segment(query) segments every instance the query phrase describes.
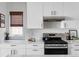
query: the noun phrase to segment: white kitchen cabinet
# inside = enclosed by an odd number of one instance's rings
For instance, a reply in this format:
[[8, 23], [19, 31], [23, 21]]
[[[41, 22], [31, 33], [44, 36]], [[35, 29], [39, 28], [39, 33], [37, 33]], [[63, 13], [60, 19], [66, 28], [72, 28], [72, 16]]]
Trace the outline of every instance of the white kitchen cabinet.
[[43, 28], [43, 16], [42, 11], [43, 11], [42, 7], [42, 3], [38, 2], [28, 2], [27, 5], [27, 17], [26, 15], [27, 19], [27, 28], [30, 29], [39, 29]]
[[71, 29], [75, 29], [79, 28], [79, 20], [67, 20], [69, 21], [64, 21], [64, 28]]
[[44, 48], [44, 43], [34, 43], [36, 44], [32, 43], [34, 44], [30, 43], [32, 44], [27, 44], [27, 48], [35, 48], [39, 49], [40, 48]]
[[78, 20], [79, 18], [79, 11], [78, 13], [79, 9], [79, 5], [78, 7], [79, 3], [79, 2], [64, 2], [64, 16], [68, 16], [68, 18], [66, 19], [73, 20]]
[[40, 56], [44, 55], [44, 44], [28, 44], [27, 46], [27, 50], [26, 53], [27, 51], [27, 56]]
[[44, 53], [43, 49], [38, 48], [40, 49], [31, 48], [33, 49], [29, 48], [31, 49], [27, 49], [27, 56], [40, 56], [44, 55]]
[[72, 43], [71, 46], [71, 55], [75, 56], [79, 56], [79, 43]]
[[13, 44], [11, 45], [3, 45], [1, 52], [3, 57], [8, 57], [15, 56], [19, 57], [17, 56], [25, 56], [26, 52], [25, 50], [26, 50], [25, 46], [23, 45], [17, 45]]
[[76, 29], [79, 28], [79, 22], [78, 24], [79, 20], [78, 21], [79, 17], [79, 11], [78, 13], [79, 9], [79, 5], [78, 7], [79, 3], [79, 2], [64, 2], [64, 16], [66, 16], [65, 21], [66, 19], [66, 24], [65, 22], [66, 28]]
[[25, 48], [12, 48], [11, 51], [11, 56], [25, 56]]
[[71, 21], [66, 21], [64, 22], [65, 28], [70, 29], [77, 29], [78, 28], [77, 23], [78, 22], [73, 20]]
[[43, 4], [43, 16], [63, 16], [64, 12], [64, 10], [63, 5], [64, 7], [63, 2], [46, 2], [44, 3]]
[[26, 53], [25, 49], [26, 51], [25, 45], [11, 45], [11, 49], [13, 53], [13, 55], [18, 56], [25, 56], [25, 51]]
[[1, 53], [3, 54], [0, 56], [4, 57], [7, 57], [11, 55], [11, 49], [9, 48], [2, 48]]

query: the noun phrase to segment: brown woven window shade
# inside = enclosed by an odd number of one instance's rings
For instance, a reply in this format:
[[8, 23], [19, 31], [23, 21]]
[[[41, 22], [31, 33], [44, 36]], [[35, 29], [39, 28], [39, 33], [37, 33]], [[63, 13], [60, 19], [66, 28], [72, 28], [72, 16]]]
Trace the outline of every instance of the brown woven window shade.
[[23, 12], [10, 12], [10, 20], [11, 18], [10, 22], [11, 20], [10, 25], [13, 26], [23, 26]]

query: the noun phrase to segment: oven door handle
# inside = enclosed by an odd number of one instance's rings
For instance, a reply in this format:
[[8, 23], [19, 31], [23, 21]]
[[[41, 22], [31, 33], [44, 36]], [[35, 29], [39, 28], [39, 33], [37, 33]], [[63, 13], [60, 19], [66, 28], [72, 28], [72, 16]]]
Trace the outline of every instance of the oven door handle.
[[49, 49], [56, 48], [69, 48], [67, 47], [44, 47], [47, 48], [51, 48]]

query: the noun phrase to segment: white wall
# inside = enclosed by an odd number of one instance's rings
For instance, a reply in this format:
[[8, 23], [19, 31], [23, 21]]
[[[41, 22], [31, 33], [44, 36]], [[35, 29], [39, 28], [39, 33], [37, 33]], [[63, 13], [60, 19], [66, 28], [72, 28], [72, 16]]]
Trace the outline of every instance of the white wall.
[[6, 3], [4, 2], [0, 2], [0, 13], [6, 14], [7, 8], [6, 7]]
[[[26, 37], [26, 39], [25, 37], [26, 41], [30, 38], [35, 38], [37, 41], [38, 43], [39, 41], [42, 42], [43, 34], [44, 33], [66, 33], [68, 32], [68, 29], [59, 29], [53, 28], [55, 29], [51, 28], [53, 29], [32, 29], [26, 30], [26, 34], [27, 32]], [[65, 38], [65, 34], [64, 35], [64, 40], [67, 40]]]
[[[5, 26], [6, 28], [7, 21], [6, 23], [7, 19], [7, 6], [6, 2], [0, 2], [0, 13], [4, 14], [5, 16]], [[5, 34], [5, 28], [1, 28], [0, 29], [0, 42], [4, 40]]]

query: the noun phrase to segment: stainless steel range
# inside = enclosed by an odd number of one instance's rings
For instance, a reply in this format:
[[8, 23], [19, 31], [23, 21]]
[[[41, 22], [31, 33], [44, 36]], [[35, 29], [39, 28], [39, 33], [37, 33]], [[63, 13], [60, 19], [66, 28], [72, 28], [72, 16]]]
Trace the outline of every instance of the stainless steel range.
[[47, 55], [63, 55], [61, 54], [66, 55], [68, 54], [68, 43], [66, 41], [62, 40], [62, 37], [58, 36], [58, 34], [49, 33], [45, 33], [43, 34], [44, 46], [44, 54]]

